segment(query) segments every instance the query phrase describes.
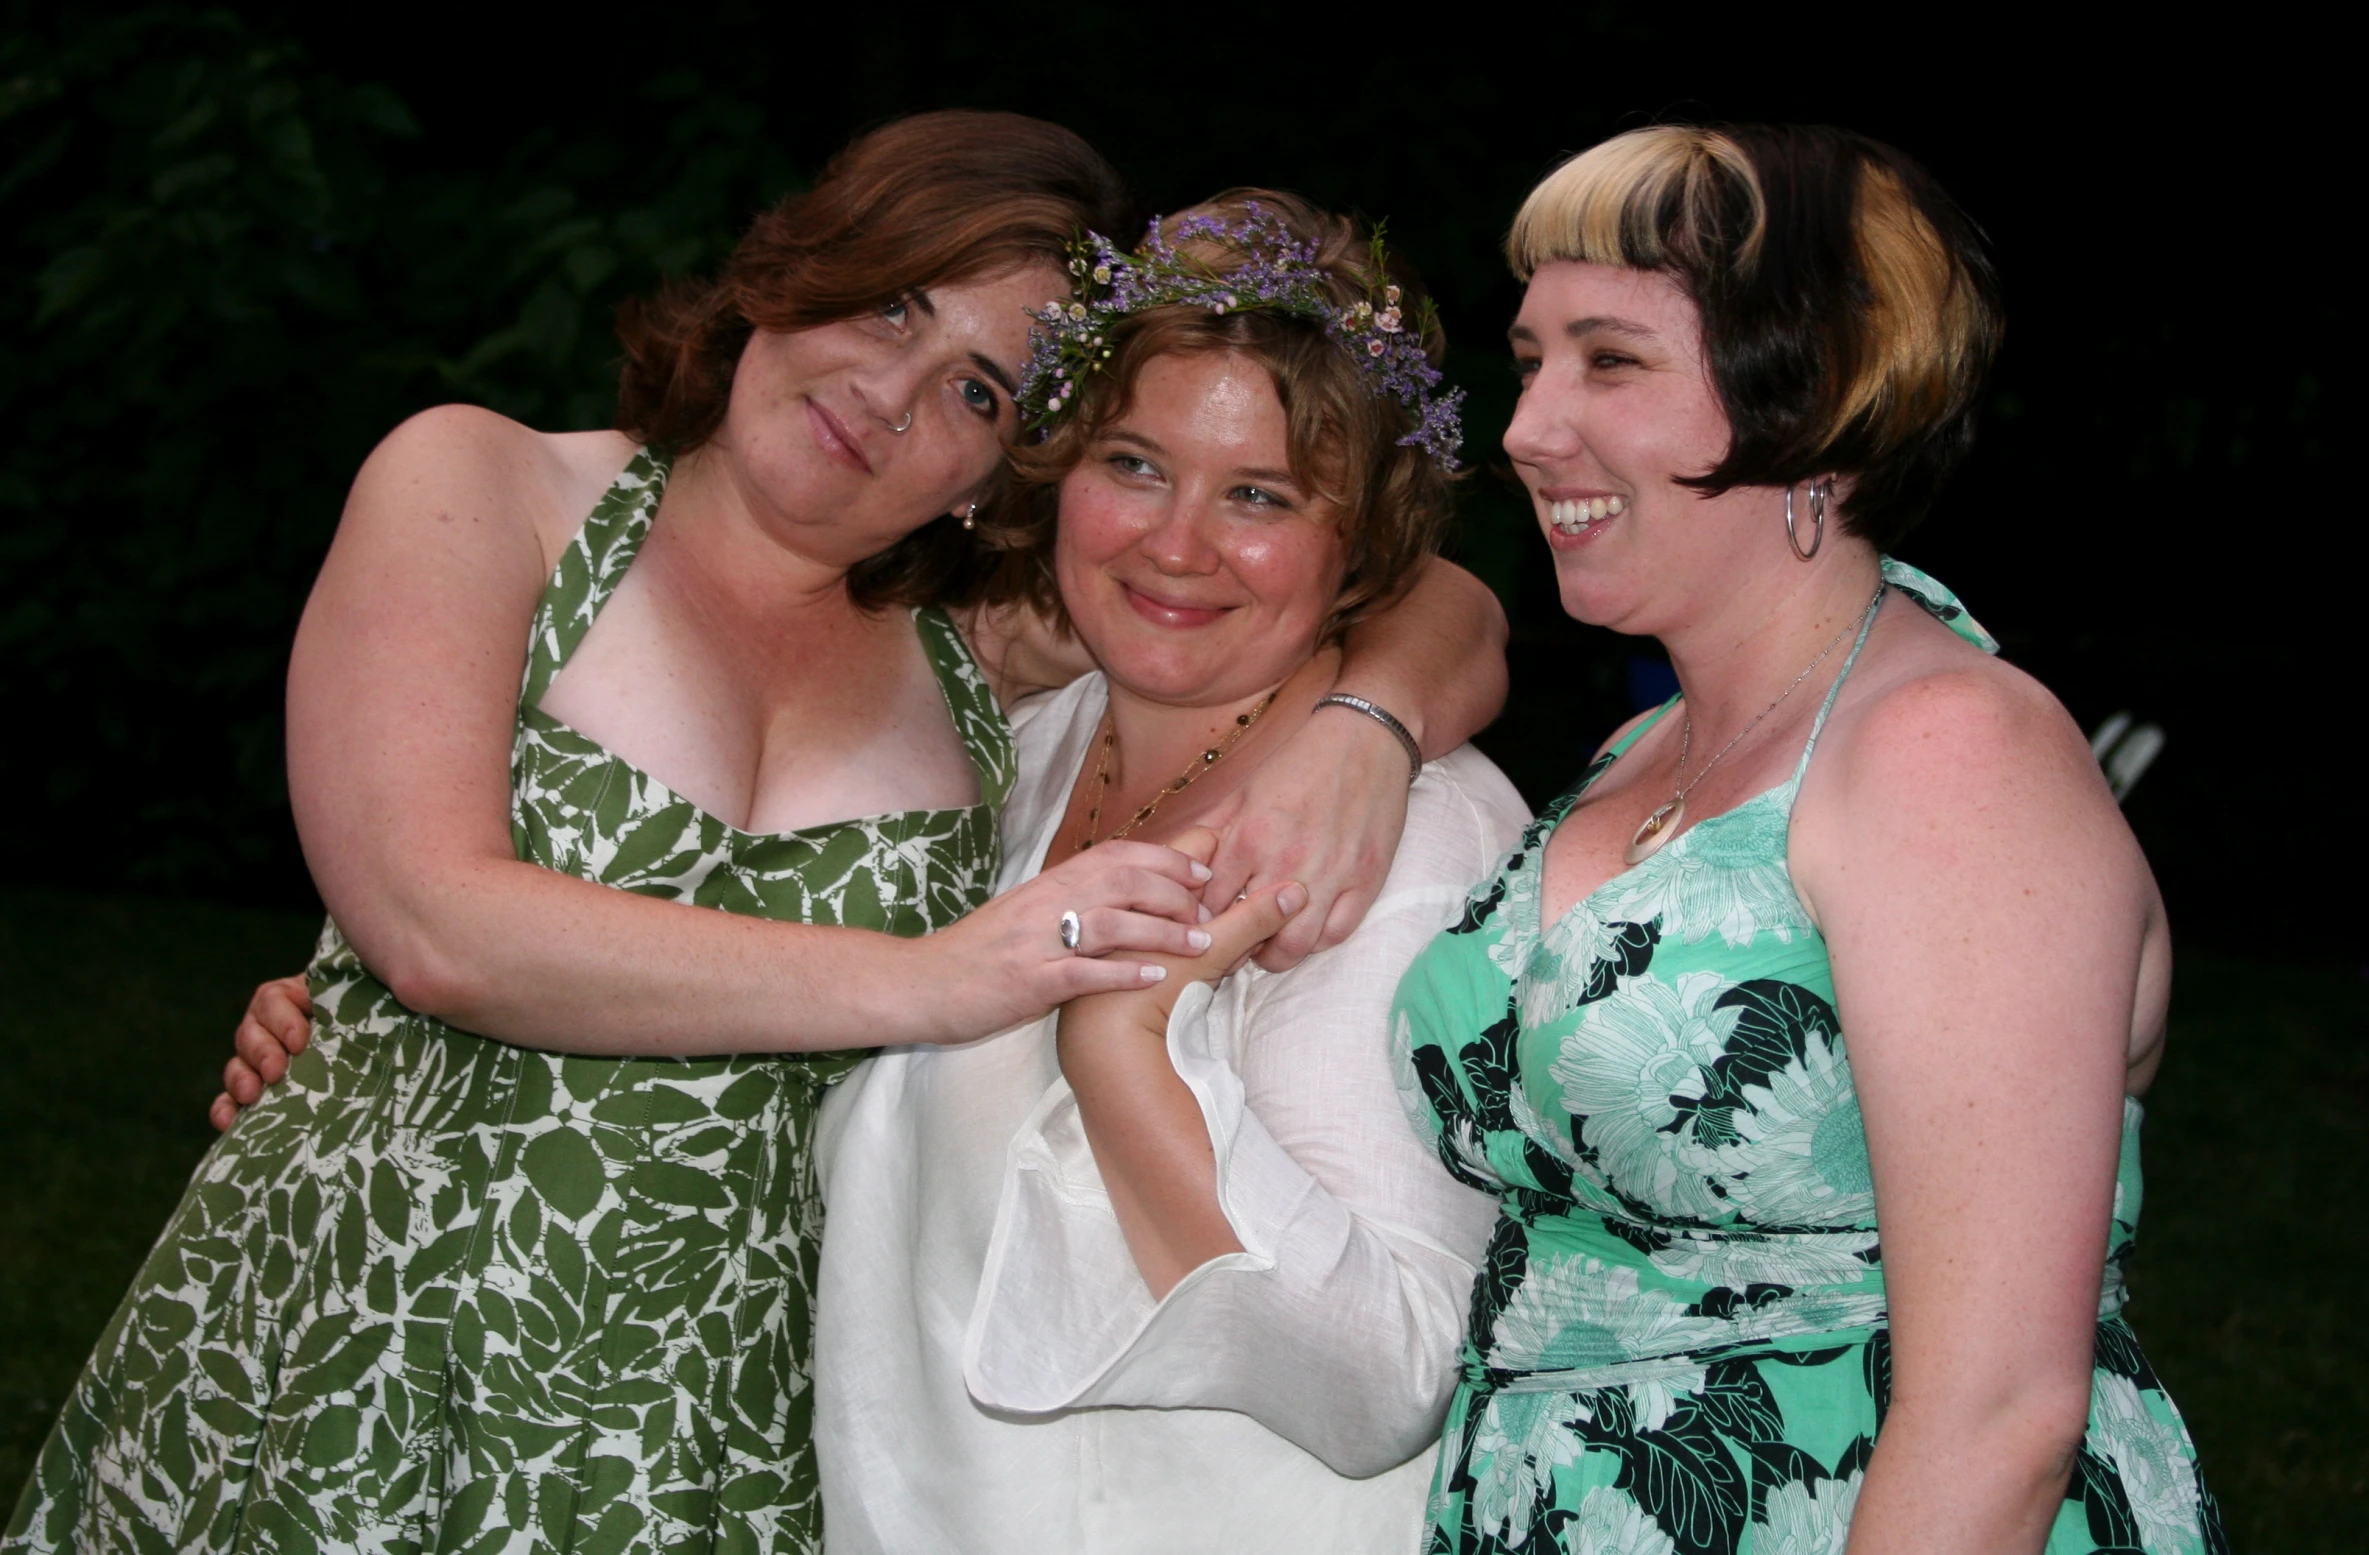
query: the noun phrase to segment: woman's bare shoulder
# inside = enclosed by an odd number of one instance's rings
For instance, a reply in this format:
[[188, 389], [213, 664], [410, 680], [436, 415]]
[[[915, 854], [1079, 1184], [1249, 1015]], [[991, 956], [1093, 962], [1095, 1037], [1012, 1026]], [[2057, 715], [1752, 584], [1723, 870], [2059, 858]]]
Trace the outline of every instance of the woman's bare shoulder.
[[393, 522], [450, 521], [530, 526], [544, 555], [555, 558], [633, 454], [633, 440], [615, 432], [543, 433], [482, 407], [454, 403], [419, 412], [395, 428], [370, 455], [356, 481], [348, 512]]
[[1858, 669], [1817, 747], [1793, 811], [1787, 857], [1796, 890], [1812, 918], [1830, 938], [1888, 914], [1928, 912], [1939, 899], [1970, 926], [2002, 902], [2091, 927], [2144, 925], [2149, 940], [2161, 941], [2161, 911], [2149, 869], [2076, 722], [2032, 675], [1979, 651], [1928, 620], [1942, 641], [1911, 642], [1906, 652], [1873, 654]]
[[2113, 803], [2077, 724], [2055, 696], [2031, 674], [1972, 646], [1920, 612], [1914, 613], [1855, 671], [1828, 727], [1802, 793], [1803, 807], [1813, 815], [1823, 805], [1841, 804], [1855, 813], [1869, 803], [1948, 812], [1977, 801], [1986, 811], [2035, 807], [2062, 812], [2113, 811]]

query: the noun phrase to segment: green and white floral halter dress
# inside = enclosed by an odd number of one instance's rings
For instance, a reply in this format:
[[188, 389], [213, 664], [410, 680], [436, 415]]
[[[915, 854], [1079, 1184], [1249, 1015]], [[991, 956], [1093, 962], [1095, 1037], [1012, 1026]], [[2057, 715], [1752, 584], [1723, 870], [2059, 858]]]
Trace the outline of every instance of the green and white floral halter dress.
[[[1830, 690], [1792, 779], [1686, 832], [1549, 923], [1540, 921], [1540, 862], [1554, 828], [1651, 720], [1598, 760], [1575, 790], [1551, 804], [1402, 980], [1393, 1020], [1402, 1094], [1453, 1175], [1502, 1199], [1502, 1214], [1474, 1287], [1461, 1382], [1451, 1407], [1431, 1497], [1429, 1552], [1614, 1555], [1841, 1555], [1861, 1478], [1890, 1396], [1890, 1352], [1871, 1172], [1825, 945], [1794, 892], [1786, 861], [1789, 813], [1835, 695]], [[2137, 1101], [2127, 1103], [2088, 1434], [2048, 1551], [2222, 1552], [2227, 1546], [2185, 1428], [2119, 1313], [2140, 1197]], [[1996, 646], [1948, 592], [1916, 570], [1886, 562], [1889, 583], [1988, 652]]]
[[[563, 1057], [503, 1045], [407, 1011], [364, 967], [331, 922], [310, 971], [318, 1041], [212, 1151], [113, 1321], [52, 1434], [0, 1548], [7, 1551], [808, 1552], [820, 1547], [811, 1429], [811, 1315], [821, 1214], [810, 1149], [820, 1097], [862, 1054], [677, 1061]], [[559, 565], [534, 622], [513, 755], [513, 833], [520, 858], [642, 895], [767, 918], [921, 935], [982, 903], [998, 870], [997, 809], [1013, 775], [1009, 732], [972, 659], [942, 614], [918, 611], [915, 623], [981, 782], [972, 808], [889, 814], [769, 836], [729, 828], [537, 706], [631, 562], [658, 508], [668, 463], [645, 451], [621, 473]]]

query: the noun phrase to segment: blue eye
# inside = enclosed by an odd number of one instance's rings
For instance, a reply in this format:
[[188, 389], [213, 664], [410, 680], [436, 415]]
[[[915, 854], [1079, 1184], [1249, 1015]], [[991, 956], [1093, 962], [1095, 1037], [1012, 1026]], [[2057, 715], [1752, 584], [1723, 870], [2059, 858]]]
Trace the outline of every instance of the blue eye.
[[1259, 487], [1248, 485], [1235, 488], [1230, 495], [1236, 500], [1250, 506], [1285, 511], [1290, 509], [1291, 504], [1279, 495]]
[[995, 392], [977, 379], [966, 379], [961, 381], [959, 390], [966, 406], [990, 418], [998, 413], [998, 403]]
[[882, 306], [880, 316], [888, 322], [901, 328], [907, 320], [910, 306], [906, 300], [898, 299]]

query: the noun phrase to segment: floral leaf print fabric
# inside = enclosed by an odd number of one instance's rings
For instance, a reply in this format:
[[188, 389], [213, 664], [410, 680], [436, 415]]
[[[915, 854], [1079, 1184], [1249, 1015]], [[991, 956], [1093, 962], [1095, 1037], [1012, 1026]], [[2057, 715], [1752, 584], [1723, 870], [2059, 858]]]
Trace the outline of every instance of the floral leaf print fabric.
[[[41, 1457], [0, 1550], [619, 1552], [632, 1549], [810, 1553], [820, 1547], [811, 1429], [811, 1312], [821, 1211], [810, 1158], [818, 1099], [862, 1054], [674, 1062], [576, 1058], [507, 1047], [407, 1011], [329, 924], [311, 970], [317, 1042], [210, 1153], [96, 1351]], [[921, 611], [915, 625], [978, 769], [983, 802], [964, 809], [878, 816], [769, 837], [737, 832], [539, 709], [539, 699], [629, 565], [662, 495], [667, 461], [645, 452], [625, 469], [563, 558], [534, 622], [513, 757], [513, 832], [520, 858], [647, 896], [784, 920], [926, 933], [984, 901], [998, 866], [994, 813], [1013, 774], [1009, 732], [968, 654], [943, 616]]]
[[[1688, 831], [1551, 922], [1540, 921], [1541, 859], [1553, 831], [1619, 751], [1544, 812], [1402, 982], [1393, 1019], [1401, 1099], [1453, 1174], [1500, 1196], [1502, 1215], [1474, 1288], [1462, 1379], [1446, 1425], [1430, 1510], [1430, 1555], [1625, 1551], [1661, 1555], [1839, 1555], [1891, 1388], [1882, 1265], [1865, 1136], [1823, 942], [1794, 893], [1784, 857], [1789, 816], [1810, 749], [1790, 781]], [[2088, 1437], [2047, 1549], [2181, 1555], [2227, 1548], [2185, 1428], [2119, 1314], [2139, 1199], [2137, 1101], [2128, 1104]], [[1995, 647], [1946, 588], [1893, 561], [1886, 579], [1971, 642]]]

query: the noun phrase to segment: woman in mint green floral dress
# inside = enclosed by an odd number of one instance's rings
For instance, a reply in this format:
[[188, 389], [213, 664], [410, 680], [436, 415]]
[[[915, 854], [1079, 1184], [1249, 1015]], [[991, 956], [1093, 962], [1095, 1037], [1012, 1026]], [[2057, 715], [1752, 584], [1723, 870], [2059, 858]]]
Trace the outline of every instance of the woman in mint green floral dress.
[[[291, 792], [330, 918], [309, 976], [318, 1041], [209, 1155], [92, 1357], [36, 1467], [0, 1550], [814, 1551], [820, 1542], [811, 1424], [811, 1311], [819, 1217], [811, 1134], [821, 1092], [874, 1044], [975, 1038], [1091, 990], [1142, 986], [1141, 951], [1187, 952], [1205, 870], [1163, 847], [1114, 843], [987, 903], [1000, 860], [994, 812], [1012, 778], [1011, 741], [993, 691], [1029, 659], [1025, 632], [973, 622], [998, 648], [992, 679], [940, 609], [985, 570], [961, 516], [994, 533], [1031, 308], [1067, 285], [1057, 261], [1073, 231], [1121, 220], [1116, 176], [1067, 131], [1008, 115], [935, 114], [874, 131], [751, 232], [718, 284], [666, 298], [629, 320], [622, 420], [640, 436], [536, 434], [482, 411], [433, 411], [398, 430], [365, 466], [299, 633], [290, 680]], [[1290, 786], [1332, 773], [1350, 814], [1335, 825], [1253, 794], [1245, 811], [1361, 858], [1404, 803], [1400, 755], [1343, 725], [1309, 726]], [[1386, 627], [1365, 669], [1457, 740], [1481, 716], [1466, 686], [1427, 702]], [[1288, 861], [1330, 893], [1365, 884], [1318, 847]], [[1439, 580], [1407, 610], [1463, 610], [1461, 584]], [[1080, 915], [1085, 956], [1063, 944], [1063, 912]]]
[[[1395, 1008], [1401, 1092], [1451, 1173], [1500, 1197], [1430, 1499], [1430, 1551], [1617, 1555], [1859, 1555], [2227, 1549], [2187, 1431], [2124, 1318], [2123, 1272], [2139, 1213], [2138, 1100], [2160, 1053], [2170, 960], [2159, 897], [2076, 728], [2043, 689], [1990, 656], [1996, 647], [1942, 586], [1882, 554], [1921, 516], [1970, 439], [1974, 397], [1998, 333], [1994, 287], [1973, 229], [1917, 167], [1886, 147], [1831, 129], [1659, 127], [1628, 133], [1571, 161], [1530, 195], [1508, 245], [1529, 290], [1513, 334], [1525, 390], [1505, 445], [1537, 502], [1570, 614], [1665, 643], [1683, 693], [1620, 733], [1573, 791], [1551, 804], [1404, 979]], [[2045, 557], [2044, 519], [2015, 511], [1982, 514], [1994, 541]]]

